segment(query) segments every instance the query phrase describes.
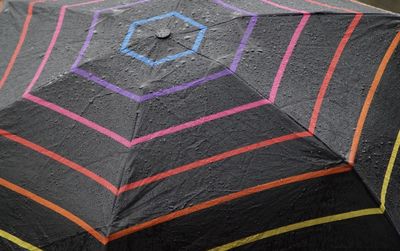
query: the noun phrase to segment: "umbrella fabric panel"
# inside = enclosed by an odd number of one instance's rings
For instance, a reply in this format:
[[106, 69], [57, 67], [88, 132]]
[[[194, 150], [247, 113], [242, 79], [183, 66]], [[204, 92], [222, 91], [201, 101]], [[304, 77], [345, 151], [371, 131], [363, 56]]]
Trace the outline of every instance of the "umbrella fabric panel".
[[293, 232], [288, 234], [288, 237], [280, 236], [274, 237], [240, 247], [234, 250], [262, 250], [266, 248], [281, 250], [287, 250], [288, 245], [290, 250], [302, 249], [321, 250], [328, 250], [347, 249], [351, 250], [364, 249], [366, 246], [372, 250], [382, 250], [386, 249], [390, 250], [399, 245], [397, 238], [397, 232], [388, 230], [390, 227], [390, 223], [384, 215], [373, 215], [366, 217], [362, 217], [346, 221], [335, 222], [328, 225], [322, 225]]
[[[23, 240], [31, 240], [30, 243], [49, 243], [50, 241], [65, 240], [63, 241], [70, 239], [68, 237], [82, 233], [82, 229], [75, 224], [60, 215], [33, 201], [29, 200], [25, 197], [7, 189], [1, 188], [1, 199], [6, 203], [2, 203], [1, 208], [2, 212], [7, 212], [8, 218], [7, 220], [2, 217], [2, 229], [6, 229], [11, 233], [16, 233], [14, 234]], [[94, 237], [88, 237], [85, 233], [86, 239], [90, 239]], [[48, 222], [48, 224], [43, 224], [43, 222]], [[15, 222], [20, 222], [19, 224], [15, 224]]]
[[[368, 197], [368, 192], [354, 173], [341, 175], [328, 177], [263, 192], [256, 195], [230, 202], [205, 211], [196, 213], [134, 234], [112, 242], [109, 248], [119, 250], [129, 250], [133, 248], [161, 250], [177, 249], [204, 250], [240, 237], [244, 234], [249, 234], [264, 230], [266, 225], [272, 228], [281, 226], [282, 221], [288, 224], [309, 219], [310, 216], [317, 217], [366, 208], [375, 207], [376, 203]], [[295, 233], [271, 238], [248, 246], [252, 249], [261, 250], [266, 247], [279, 249], [292, 248], [304, 248], [308, 247], [329, 250], [342, 247], [356, 247], [368, 245], [377, 248], [393, 247], [398, 245], [397, 233], [384, 216], [370, 216], [359, 220], [335, 223], [333, 226], [327, 225], [320, 227], [301, 230]], [[315, 211], [310, 211], [310, 205], [314, 205], [316, 200], [325, 202], [315, 207]], [[243, 217], [243, 212], [260, 216], [253, 218]], [[381, 237], [386, 240], [384, 242], [378, 241]], [[55, 242], [54, 247], [62, 244]], [[261, 203], [261, 201], [270, 201], [270, 203]], [[342, 227], [348, 229], [339, 231]], [[291, 213], [283, 213], [288, 210]], [[381, 231], [375, 232], [376, 228]]]
[[[397, 33], [392, 29], [397, 26], [397, 21], [392, 18], [367, 16], [364, 16], [361, 20], [342, 54], [330, 83], [326, 92], [323, 104], [320, 110], [315, 131], [319, 138], [320, 138], [344, 157], [349, 152], [353, 133], [349, 128], [355, 128], [357, 125], [357, 121], [371, 84], [380, 65], [383, 57], [394, 38]], [[378, 27], [386, 27], [381, 29], [370, 29], [370, 25], [372, 21]], [[392, 70], [386, 69], [386, 74], [391, 75]], [[337, 116], [341, 119], [331, 120], [333, 116]], [[372, 34], [367, 36], [362, 34]], [[383, 85], [386, 80], [382, 80]], [[296, 115], [296, 119], [301, 117]], [[379, 104], [379, 101], [373, 104]], [[374, 42], [371, 41], [373, 36]], [[374, 52], [369, 53], [370, 50]], [[354, 62], [350, 64], [347, 62]], [[389, 64], [396, 64], [394, 62]], [[393, 57], [395, 61], [395, 55]]]
[[386, 169], [382, 168], [390, 161], [391, 156], [393, 159], [393, 171], [391, 181], [389, 184], [388, 197], [386, 208], [389, 215], [397, 230], [399, 230], [398, 210], [400, 206], [398, 202], [398, 195], [395, 191], [399, 188], [397, 182], [399, 175], [398, 155], [391, 153], [395, 145], [400, 123], [399, 119], [397, 115], [400, 108], [398, 102], [390, 102], [390, 100], [395, 100], [399, 91], [399, 87], [395, 84], [398, 80], [389, 72], [397, 72], [399, 69], [398, 55], [400, 50], [397, 48], [394, 52], [393, 56], [389, 62], [386, 71], [382, 77], [381, 83], [378, 87], [377, 92], [373, 99], [371, 108], [368, 114], [366, 123], [360, 141], [360, 149], [357, 156], [356, 170], [363, 180], [369, 187], [375, 196], [379, 198], [381, 191], [381, 187], [383, 183], [382, 177], [385, 175]]

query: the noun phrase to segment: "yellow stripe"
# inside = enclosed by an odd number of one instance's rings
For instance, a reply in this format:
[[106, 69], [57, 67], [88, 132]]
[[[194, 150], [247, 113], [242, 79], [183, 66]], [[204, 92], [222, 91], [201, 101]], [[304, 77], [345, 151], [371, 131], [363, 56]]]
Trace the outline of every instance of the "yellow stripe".
[[41, 251], [41, 249], [37, 247], [32, 245], [32, 244], [26, 242], [11, 234], [7, 232], [0, 229], [0, 237], [4, 238], [16, 244], [21, 247], [31, 251]]
[[380, 208], [372, 208], [353, 211], [348, 212], [309, 220], [277, 228], [253, 235], [212, 249], [209, 251], [221, 251], [228, 250], [254, 242], [274, 236], [297, 230], [318, 225], [340, 221], [364, 216], [382, 214], [384, 213], [385, 209], [386, 198], [388, 186], [390, 182], [391, 176], [393, 169], [398, 153], [400, 146], [400, 131], [399, 131], [392, 151], [385, 175], [381, 191], [381, 204]]
[[400, 130], [394, 145], [387, 169], [385, 174], [381, 192], [381, 208], [383, 211], [385, 210], [386, 198], [387, 191], [394, 165], [397, 157], [400, 144]]
[[380, 208], [369, 208], [371, 209], [366, 209], [348, 212], [309, 220], [285, 226], [270, 230], [247, 237], [215, 248], [211, 249], [211, 251], [221, 251], [228, 250], [257, 241], [274, 236], [282, 234], [300, 229], [314, 226], [348, 219], [364, 216], [371, 215], [381, 214], [383, 213]]

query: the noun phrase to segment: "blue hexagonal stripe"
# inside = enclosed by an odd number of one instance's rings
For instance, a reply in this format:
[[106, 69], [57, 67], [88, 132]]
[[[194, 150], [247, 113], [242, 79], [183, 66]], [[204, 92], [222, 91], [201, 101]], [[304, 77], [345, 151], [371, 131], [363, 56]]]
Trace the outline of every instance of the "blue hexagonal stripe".
[[[145, 63], [153, 67], [154, 66], [159, 65], [168, 61], [171, 61], [176, 59], [182, 57], [192, 54], [198, 51], [207, 29], [207, 26], [199, 23], [190, 18], [179, 13], [174, 11], [175, 12], [170, 12], [165, 14], [146, 19], [136, 21], [131, 24], [125, 37], [121, 45], [120, 52], [124, 54], [128, 55]], [[129, 43], [137, 27], [141, 25], [163, 19], [167, 18], [169, 17], [175, 17], [180, 19], [187, 23], [188, 23], [199, 28], [199, 30], [195, 41], [191, 49], [183, 52], [172, 55], [167, 56], [158, 60], [153, 60], [145, 56], [133, 51], [128, 49]]]

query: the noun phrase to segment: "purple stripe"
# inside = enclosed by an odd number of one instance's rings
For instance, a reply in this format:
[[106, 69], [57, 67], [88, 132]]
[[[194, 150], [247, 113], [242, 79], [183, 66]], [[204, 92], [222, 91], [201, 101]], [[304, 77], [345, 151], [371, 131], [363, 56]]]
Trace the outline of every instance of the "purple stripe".
[[206, 82], [214, 80], [221, 77], [227, 76], [232, 74], [233, 73], [226, 69], [221, 71], [207, 76], [193, 81], [176, 86], [151, 93], [141, 96], [142, 100], [143, 101], [170, 94], [190, 88], [198, 86]]
[[169, 88], [150, 93], [142, 96], [137, 95], [131, 92], [127, 91], [100, 78], [82, 69], [78, 68], [75, 68], [70, 71], [92, 81], [106, 88], [140, 103], [154, 98], [159, 97], [170, 94], [190, 88], [198, 86], [206, 82], [214, 80], [232, 74], [232, 72], [226, 69], [199, 79], [176, 86]]
[[248, 41], [255, 26], [257, 21], [257, 16], [253, 16], [250, 20], [246, 30], [240, 42], [239, 48], [237, 50], [234, 58], [229, 68], [230, 70], [234, 72], [236, 71], [241, 58], [244, 50], [247, 45]]
[[82, 59], [84, 54], [92, 39], [97, 21], [99, 16], [101, 12], [105, 12], [111, 10], [120, 8], [134, 6], [134, 5], [150, 1], [151, 0], [143, 0], [129, 4], [121, 5], [103, 9], [95, 11], [93, 17], [89, 30], [88, 34], [83, 46], [80, 51], [78, 56], [76, 60], [72, 66], [71, 69], [79, 67], [78, 66], [78, 65]]
[[73, 69], [77, 68], [79, 64], [83, 57], [83, 55], [88, 47], [91, 40], [93, 36], [95, 28], [100, 12], [101, 11], [96, 11], [94, 14], [87, 37], [83, 46], [80, 51], [78, 56], [71, 68], [71, 71], [73, 71]]
[[100, 13], [120, 8], [124, 8], [151, 1], [152, 0], [142, 0], [133, 3], [111, 7], [95, 11], [89, 30], [87, 37], [79, 53], [77, 58], [71, 68], [71, 72], [75, 73], [104, 87], [140, 103], [154, 98], [170, 94], [190, 88], [198, 86], [212, 80], [232, 74], [236, 71], [245, 48], [257, 21], [257, 14], [240, 9], [221, 0], [214, 0], [215, 3], [239, 13], [252, 16], [244, 33], [232, 62], [229, 68], [193, 81], [185, 83], [141, 96], [123, 89], [78, 67], [78, 66], [84, 55], [93, 37], [94, 32]]
[[115, 92], [127, 97], [138, 102], [141, 102], [142, 100], [141, 96], [136, 95], [132, 93], [114, 85], [82, 69], [78, 68], [75, 68], [71, 69], [71, 72], [75, 73], [85, 78], [95, 82], [100, 85]]

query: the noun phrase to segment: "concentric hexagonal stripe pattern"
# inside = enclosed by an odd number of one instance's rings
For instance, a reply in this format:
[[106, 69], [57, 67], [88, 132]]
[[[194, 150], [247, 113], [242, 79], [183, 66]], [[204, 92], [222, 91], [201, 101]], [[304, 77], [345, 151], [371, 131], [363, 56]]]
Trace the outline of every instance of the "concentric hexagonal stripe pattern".
[[[0, 64], [0, 197], [0, 249], [59, 250], [224, 250], [239, 248], [253, 250], [282, 250], [289, 249], [327, 250], [336, 248], [389, 250], [399, 245], [398, 150], [400, 145], [397, 97], [400, 91], [398, 84], [398, 46], [400, 36], [397, 30], [398, 16], [348, 0], [253, 0], [247, 1], [225, 0], [194, 1], [190, 0], [84, 1], [68, 0], [12, 2], [0, 17], [0, 26], [9, 35], [6, 41], [16, 47], [1, 46], [0, 55], [6, 64]], [[11, 29], [9, 22], [19, 23]]]

